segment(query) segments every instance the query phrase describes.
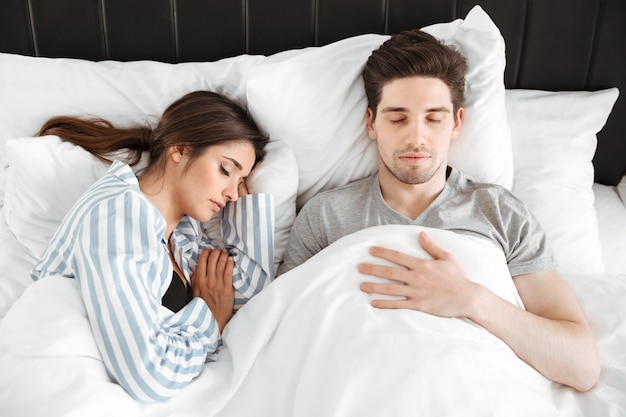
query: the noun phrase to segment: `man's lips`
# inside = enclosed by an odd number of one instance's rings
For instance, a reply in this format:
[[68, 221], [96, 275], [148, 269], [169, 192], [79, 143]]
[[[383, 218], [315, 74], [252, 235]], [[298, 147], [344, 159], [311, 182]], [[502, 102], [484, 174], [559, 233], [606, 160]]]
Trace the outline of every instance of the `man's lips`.
[[430, 155], [425, 154], [421, 153], [411, 153], [407, 154], [404, 154], [399, 156], [398, 158], [404, 162], [410, 164], [418, 164], [426, 161], [430, 159]]

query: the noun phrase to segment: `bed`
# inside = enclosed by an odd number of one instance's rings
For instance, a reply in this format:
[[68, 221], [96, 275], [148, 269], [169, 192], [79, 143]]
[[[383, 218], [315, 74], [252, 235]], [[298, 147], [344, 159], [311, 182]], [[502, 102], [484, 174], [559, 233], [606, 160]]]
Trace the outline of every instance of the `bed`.
[[[433, 1], [429, 0], [344, 1], [262, 0], [235, 2], [177, 0], [57, 0], [8, 0], [0, 6], [0, 392], [0, 416], [321, 416], [401, 416], [405, 415], [468, 416], [626, 416], [626, 99], [619, 94], [626, 91], [626, 3], [620, 0]], [[365, 59], [389, 34], [419, 27], [457, 47], [468, 56], [466, 120], [463, 132], [451, 150], [450, 163], [481, 180], [498, 183], [516, 192], [540, 220], [556, 253], [560, 270], [575, 291], [598, 339], [602, 370], [597, 386], [585, 393], [551, 382], [517, 358], [505, 344], [471, 322], [406, 311], [376, 311], [368, 305], [369, 296], [359, 291], [356, 264], [370, 259], [366, 249], [376, 243], [424, 256], [416, 237], [420, 227], [379, 226], [346, 236], [304, 264], [278, 278], [234, 315], [223, 335], [224, 344], [197, 379], [169, 401], [154, 404], [135, 401], [107, 375], [73, 279], [48, 279], [32, 283], [29, 273], [65, 213], [85, 189], [106, 171], [106, 165], [56, 137], [32, 137], [45, 119], [58, 114], [98, 115], [119, 123], [149, 122], [173, 100], [190, 90], [207, 89], [221, 92], [243, 103], [271, 140], [267, 157], [250, 178], [250, 190], [273, 194], [275, 205], [275, 266], [279, 266], [296, 212], [315, 194], [373, 173], [376, 153], [364, 130], [365, 101], [359, 74]], [[481, 241], [439, 230], [428, 230], [434, 240], [457, 256], [469, 275], [513, 303], [520, 303], [507, 271], [500, 254]], [[219, 227], [209, 221], [215, 237], [219, 241]]]

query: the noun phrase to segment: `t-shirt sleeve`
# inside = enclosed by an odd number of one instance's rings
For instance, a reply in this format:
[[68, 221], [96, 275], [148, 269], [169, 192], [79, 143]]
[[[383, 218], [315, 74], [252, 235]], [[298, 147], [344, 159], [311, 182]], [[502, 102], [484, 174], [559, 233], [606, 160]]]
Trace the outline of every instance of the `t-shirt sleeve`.
[[506, 255], [508, 265], [511, 276], [546, 271], [557, 267], [557, 263], [545, 232], [538, 220], [525, 204], [514, 196], [508, 194], [507, 198], [501, 199], [501, 211], [506, 214], [502, 216], [508, 240], [508, 249]]

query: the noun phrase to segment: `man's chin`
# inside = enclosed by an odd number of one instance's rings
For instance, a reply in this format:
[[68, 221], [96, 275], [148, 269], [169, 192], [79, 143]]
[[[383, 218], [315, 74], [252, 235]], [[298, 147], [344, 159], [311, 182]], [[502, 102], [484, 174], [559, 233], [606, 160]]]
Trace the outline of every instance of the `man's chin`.
[[416, 172], [416, 170], [412, 170], [408, 172], [398, 172], [392, 173], [396, 179], [404, 184], [411, 185], [418, 185], [426, 183], [431, 180], [435, 173], [430, 171], [424, 172], [420, 168], [420, 172]]

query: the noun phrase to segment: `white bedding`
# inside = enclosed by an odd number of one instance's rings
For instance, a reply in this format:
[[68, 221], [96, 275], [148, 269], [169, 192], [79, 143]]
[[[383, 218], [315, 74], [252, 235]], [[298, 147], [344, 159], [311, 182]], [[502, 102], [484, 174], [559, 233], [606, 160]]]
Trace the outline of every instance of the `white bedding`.
[[[626, 275], [567, 276], [581, 300], [599, 342], [603, 369], [599, 384], [589, 393], [581, 394], [547, 380], [515, 356], [509, 348], [498, 339], [469, 321], [439, 318], [407, 310], [382, 311], [371, 308], [368, 297], [357, 288], [364, 277], [355, 272], [357, 263], [372, 259], [366, 250], [371, 244], [383, 244], [423, 256], [416, 239], [419, 228], [408, 226], [379, 226], [343, 238], [300, 267], [278, 279], [237, 313], [224, 334], [225, 346], [206, 367], [202, 374], [183, 392], [166, 404], [142, 404], [133, 401], [120, 387], [109, 380], [93, 340], [75, 283], [72, 279], [51, 278], [32, 284], [0, 323], [0, 415], [13, 416], [161, 416], [172, 415], [199, 416], [296, 416], [347, 415], [370, 416], [434, 415], [579, 416], [621, 416], [626, 412], [626, 313]], [[428, 230], [434, 240], [455, 254], [472, 279], [479, 280], [512, 303], [520, 303], [500, 252], [488, 241], [437, 230]]]
[[[619, 188], [598, 184], [593, 184], [594, 201], [603, 261], [605, 266], [605, 272], [611, 274], [626, 274], [626, 231], [626, 204], [621, 201], [618, 192]], [[622, 182], [626, 187], [626, 176]]]
[[[87, 171], [68, 165], [68, 151], [37, 140], [34, 148], [26, 148], [29, 137], [49, 115], [87, 113], [128, 122], [155, 114], [181, 93], [209, 87], [246, 103], [273, 140], [283, 138], [287, 146], [271, 157], [277, 167], [264, 164], [268, 175], [257, 175], [264, 187], [269, 182], [277, 200], [278, 254], [286, 249], [286, 238], [302, 191], [339, 185], [366, 174], [373, 154], [362, 121], [365, 98], [358, 68], [383, 38], [366, 34], [322, 47], [281, 53], [268, 57], [242, 56], [211, 63], [172, 65], [152, 62], [126, 63], [41, 59], [0, 54], [0, 279], [0, 417], [39, 416], [336, 416], [456, 415], [617, 417], [626, 415], [626, 179], [617, 188], [593, 184], [593, 158], [597, 133], [603, 126], [619, 93], [614, 89], [592, 92], [505, 91], [503, 80], [505, 51], [499, 30], [479, 7], [464, 20], [429, 27], [443, 39], [456, 44], [469, 56], [468, 107], [465, 124], [466, 141], [451, 159], [451, 165], [465, 163], [468, 172], [488, 172], [513, 182], [512, 190], [536, 213], [554, 247], [562, 272], [575, 290], [598, 340], [603, 369], [597, 386], [584, 395], [544, 379], [486, 331], [466, 321], [438, 318], [415, 312], [374, 310], [357, 285], [363, 278], [354, 272], [356, 263], [368, 257], [366, 248], [375, 242], [417, 252], [417, 228], [391, 226], [369, 229], [345, 238], [276, 281], [237, 313], [224, 334], [225, 346], [191, 385], [165, 405], [136, 403], [108, 377], [94, 342], [73, 280], [50, 278], [32, 285], [28, 274], [45, 242], [56, 224], [33, 221], [50, 219], [58, 203], [69, 204], [67, 178], [59, 173], [64, 167], [70, 176], [84, 180]], [[510, 301], [518, 302], [503, 261], [490, 244], [440, 231], [430, 231], [434, 239], [455, 253], [476, 278], [494, 278], [487, 284]], [[291, 93], [301, 105], [288, 107], [289, 113], [275, 112]], [[5, 153], [5, 141], [23, 138], [14, 144], [14, 154]], [[37, 238], [41, 246], [27, 245]], [[485, 149], [497, 153], [486, 158]]]

